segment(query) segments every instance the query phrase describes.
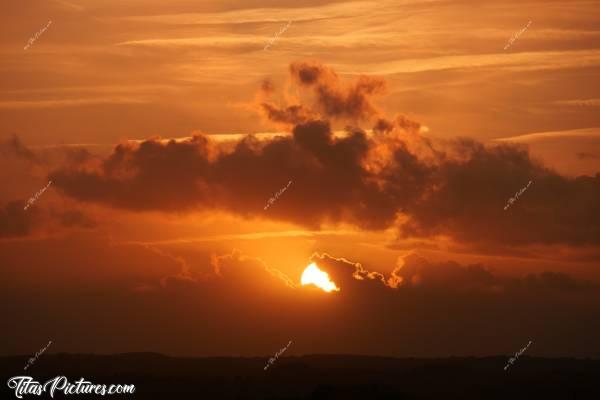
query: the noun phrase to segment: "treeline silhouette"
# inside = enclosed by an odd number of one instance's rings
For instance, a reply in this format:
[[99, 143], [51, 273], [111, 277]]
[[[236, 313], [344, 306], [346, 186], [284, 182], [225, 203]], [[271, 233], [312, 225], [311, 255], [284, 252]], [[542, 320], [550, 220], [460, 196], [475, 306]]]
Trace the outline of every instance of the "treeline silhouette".
[[[71, 384], [82, 377], [95, 384], [135, 384], [136, 390], [133, 395], [65, 395], [60, 391], [53, 398], [88, 399], [163, 399], [167, 400], [210, 399], [267, 399], [271, 400], [312, 399], [424, 399], [482, 399], [486, 400], [497, 399], [600, 399], [600, 360], [534, 358], [523, 355], [505, 371], [507, 357], [418, 359], [407, 359], [361, 356], [320, 355], [296, 357], [280, 357], [267, 371], [263, 370], [269, 357], [242, 358], [179, 358], [150, 353], [130, 353], [132, 354], [99, 355], [44, 354], [26, 371], [22, 370], [30, 356], [12, 356], [0, 357], [0, 371], [3, 381], [0, 399], [16, 398], [13, 389], [8, 388], [7, 381], [14, 376], [31, 376], [41, 384], [57, 376], [66, 375]], [[24, 399], [51, 398], [48, 391], [41, 396], [25, 395]]]

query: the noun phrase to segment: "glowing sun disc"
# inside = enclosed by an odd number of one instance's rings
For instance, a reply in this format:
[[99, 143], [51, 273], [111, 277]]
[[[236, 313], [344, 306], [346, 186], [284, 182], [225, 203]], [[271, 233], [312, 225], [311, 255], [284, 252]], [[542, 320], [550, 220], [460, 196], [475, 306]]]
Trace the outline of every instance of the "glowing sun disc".
[[311, 263], [303, 272], [301, 279], [301, 284], [304, 285], [312, 284], [327, 292], [336, 291], [341, 290], [330, 279], [328, 274], [324, 271], [320, 270], [315, 263]]

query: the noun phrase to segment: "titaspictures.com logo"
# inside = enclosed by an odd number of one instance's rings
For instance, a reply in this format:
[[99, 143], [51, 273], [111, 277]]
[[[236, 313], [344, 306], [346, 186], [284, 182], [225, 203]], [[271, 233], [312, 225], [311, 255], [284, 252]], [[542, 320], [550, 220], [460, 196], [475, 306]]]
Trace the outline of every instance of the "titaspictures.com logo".
[[133, 394], [135, 391], [135, 385], [130, 385], [112, 384], [108, 386], [104, 384], [94, 384], [81, 378], [77, 381], [73, 383], [69, 383], [67, 377], [63, 376], [58, 376], [50, 380], [43, 384], [34, 380], [29, 376], [19, 376], [8, 379], [8, 387], [15, 390], [15, 396], [20, 399], [25, 395], [31, 394], [40, 396], [44, 393], [48, 392], [51, 398], [54, 398], [54, 394], [61, 391], [66, 395], [89, 394], [105, 395], [120, 394]]

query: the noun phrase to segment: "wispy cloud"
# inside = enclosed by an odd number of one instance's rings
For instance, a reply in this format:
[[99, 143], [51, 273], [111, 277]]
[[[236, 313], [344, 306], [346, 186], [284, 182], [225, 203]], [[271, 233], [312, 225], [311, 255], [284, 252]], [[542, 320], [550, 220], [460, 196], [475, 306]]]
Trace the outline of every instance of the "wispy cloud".
[[149, 22], [158, 24], [177, 25], [205, 25], [228, 24], [269, 23], [276, 23], [285, 22], [291, 19], [295, 21], [305, 21], [327, 19], [339, 17], [350, 17], [358, 13], [359, 15], [374, 11], [377, 3], [369, 1], [336, 3], [310, 7], [305, 7], [251, 8], [212, 13], [188, 13], [153, 15], [112, 17], [108, 19], [114, 21]]
[[600, 137], [600, 127], [595, 127], [593, 128], [586, 128], [569, 130], [555, 131], [542, 132], [532, 133], [502, 138], [494, 139], [495, 141], [508, 142], [529, 142], [548, 138], [559, 137]]
[[350, 73], [357, 74], [366, 69], [376, 74], [385, 75], [431, 71], [467, 69], [495, 66], [525, 71], [551, 69], [562, 69], [587, 66], [600, 66], [600, 50], [574, 50], [572, 51], [548, 51], [526, 52], [508, 54], [498, 53], [417, 58], [394, 61], [362, 64], [335, 64], [336, 67]]
[[600, 107], [600, 99], [594, 98], [590, 99], [578, 99], [570, 100], [558, 101], [554, 103], [556, 104], [562, 105], [577, 106], [581, 106]]
[[45, 108], [74, 107], [95, 104], [137, 104], [150, 103], [149, 99], [129, 97], [98, 97], [94, 98], [64, 99], [45, 100], [13, 101], [0, 101], [0, 108], [9, 109]]

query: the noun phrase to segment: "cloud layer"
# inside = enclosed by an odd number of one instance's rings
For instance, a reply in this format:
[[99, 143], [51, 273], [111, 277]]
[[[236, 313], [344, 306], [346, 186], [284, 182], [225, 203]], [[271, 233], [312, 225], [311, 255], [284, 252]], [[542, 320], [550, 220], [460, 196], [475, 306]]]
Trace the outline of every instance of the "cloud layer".
[[[315, 254], [310, 258], [326, 271], [342, 290], [332, 293], [297, 285], [299, 276], [286, 276], [260, 259], [235, 252], [211, 256], [209, 247], [201, 249], [204, 255], [182, 256], [172, 249], [112, 243], [98, 234], [83, 234], [57, 239], [0, 244], [0, 267], [5, 278], [0, 283], [0, 310], [5, 316], [16, 303], [20, 312], [11, 314], [11, 322], [22, 328], [7, 332], [4, 343], [5, 354], [25, 354], [42, 340], [51, 336], [57, 352], [109, 352], [153, 351], [186, 356], [261, 355], [270, 354], [280, 341], [294, 340], [294, 347], [289, 355], [322, 353], [383, 354], [390, 356], [424, 356], [509, 354], [524, 337], [537, 343], [536, 355], [595, 355], [600, 349], [593, 339], [600, 331], [597, 317], [600, 307], [597, 286], [577, 281], [562, 273], [548, 272], [513, 278], [499, 276], [483, 265], [462, 265], [452, 262], [437, 263], [413, 256], [399, 260], [399, 267], [389, 277], [374, 271], [382, 266], [366, 265], [325, 254]], [[27, 265], [27, 274], [22, 273], [23, 265]]]
[[[537, 243], [598, 244], [600, 236], [600, 176], [571, 178], [561, 176], [531, 158], [526, 148], [512, 144], [486, 146], [468, 138], [435, 143], [420, 134], [420, 124], [400, 116], [390, 120], [375, 111], [371, 98], [383, 86], [380, 80], [362, 77], [353, 82], [340, 82], [333, 70], [318, 63], [298, 63], [290, 65], [291, 81], [308, 90], [310, 96], [294, 106], [284, 101], [273, 120], [293, 122], [301, 115], [303, 121], [293, 126], [291, 134], [261, 141], [250, 135], [232, 145], [215, 142], [200, 134], [187, 141], [162, 141], [150, 139], [137, 144], [121, 144], [99, 164], [58, 169], [49, 176], [59, 189], [75, 199], [136, 211], [148, 210], [179, 212], [203, 209], [219, 209], [243, 216], [273, 218], [315, 228], [327, 224], [348, 223], [364, 229], [380, 230], [395, 227], [401, 237], [447, 236], [458, 241], [522, 245]], [[372, 133], [350, 125], [343, 136], [333, 133], [329, 118], [345, 120], [352, 124], [361, 119], [373, 125]], [[266, 216], [263, 211], [264, 200], [290, 180], [295, 184]], [[504, 210], [507, 201], [530, 180], [534, 183], [509, 210]], [[269, 84], [263, 84], [263, 92], [272, 93], [275, 89]]]

